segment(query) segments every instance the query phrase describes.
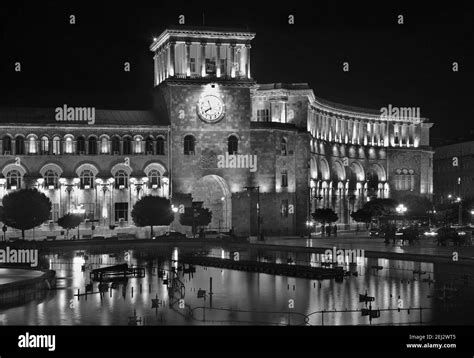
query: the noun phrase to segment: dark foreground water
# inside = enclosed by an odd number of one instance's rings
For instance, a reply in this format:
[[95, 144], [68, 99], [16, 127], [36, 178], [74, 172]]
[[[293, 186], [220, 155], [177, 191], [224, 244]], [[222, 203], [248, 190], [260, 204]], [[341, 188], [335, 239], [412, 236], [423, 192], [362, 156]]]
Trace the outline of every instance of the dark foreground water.
[[[0, 324], [7, 325], [128, 325], [134, 316], [138, 325], [258, 324], [277, 325], [348, 325], [371, 324], [375, 325], [424, 324], [472, 324], [474, 295], [472, 269], [467, 266], [461, 266], [366, 258], [360, 259], [356, 269], [358, 275], [345, 277], [343, 283], [332, 280], [312, 280], [197, 266], [194, 275], [180, 273], [179, 277], [184, 285], [184, 298], [178, 295], [172, 300], [174, 307], [169, 307], [170, 299], [167, 287], [158, 273], [161, 268], [169, 278], [171, 266], [178, 267], [177, 261], [185, 251], [176, 247], [149, 250], [119, 251], [107, 252], [73, 251], [43, 256], [43, 264], [56, 271], [58, 278], [58, 289], [49, 292], [46, 298], [40, 301], [32, 301], [20, 307], [0, 308]], [[89, 294], [87, 298], [74, 296], [79, 291], [84, 294], [86, 284], [90, 282], [89, 273], [91, 269], [125, 262], [147, 268], [145, 278], [130, 278], [126, 284], [122, 284], [102, 294]], [[274, 252], [239, 252], [240, 258], [288, 263], [288, 258], [297, 263], [318, 266], [320, 261], [315, 255]], [[374, 318], [370, 323], [368, 316], [363, 316], [359, 310], [367, 306], [359, 301], [359, 294], [366, 292], [375, 298], [371, 309], [381, 309], [380, 318]], [[199, 253], [214, 256], [228, 258], [234, 254], [218, 248]], [[152, 309], [152, 299], [160, 299], [161, 306]], [[199, 289], [207, 290], [205, 298], [198, 298]], [[213, 287], [213, 296], [208, 295], [211, 276]], [[423, 271], [423, 275], [413, 274], [413, 270]], [[98, 291], [98, 283], [93, 283], [93, 291]], [[444, 289], [454, 287], [456, 292]], [[380, 271], [373, 266], [383, 266]]]

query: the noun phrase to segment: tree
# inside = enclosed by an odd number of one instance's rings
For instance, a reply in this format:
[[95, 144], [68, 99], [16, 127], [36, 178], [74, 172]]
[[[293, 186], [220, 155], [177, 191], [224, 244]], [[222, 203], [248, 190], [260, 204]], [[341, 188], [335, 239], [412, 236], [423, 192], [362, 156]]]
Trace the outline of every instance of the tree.
[[318, 222], [322, 224], [331, 223], [336, 221], [339, 219], [338, 216], [332, 209], [328, 208], [324, 208], [320, 209], [316, 209], [312, 214], [313, 219]]
[[180, 214], [180, 221], [181, 225], [186, 226], [191, 226], [193, 230], [193, 236], [196, 232], [196, 228], [200, 226], [208, 226], [212, 219], [212, 212], [207, 208], [202, 208], [185, 207], [184, 213]]
[[363, 209], [369, 211], [373, 218], [376, 218], [394, 213], [395, 209], [398, 204], [397, 200], [391, 199], [387, 199], [377, 198], [372, 200], [365, 203]]
[[156, 196], [149, 195], [141, 198], [134, 206], [131, 213], [132, 218], [136, 226], [141, 227], [150, 226], [151, 230], [151, 237], [153, 237], [153, 226], [168, 226], [174, 221], [174, 214], [171, 208], [171, 204], [168, 199]]
[[361, 222], [366, 224], [367, 228], [368, 226], [368, 225], [372, 220], [372, 212], [366, 209], [362, 208], [350, 214], [354, 221], [355, 220], [357, 222]]
[[[68, 238], [69, 230], [73, 229], [79, 226], [80, 224], [83, 220], [83, 216], [81, 215], [69, 213], [58, 219], [58, 225], [59, 225], [66, 230], [66, 238]], [[78, 237], [79, 239], [79, 234]]]
[[51, 208], [51, 201], [42, 193], [41, 193], [36, 189], [22, 189], [6, 195], [3, 199], [3, 221], [6, 225], [22, 231], [22, 238], [25, 239], [25, 231], [37, 227], [49, 219]]

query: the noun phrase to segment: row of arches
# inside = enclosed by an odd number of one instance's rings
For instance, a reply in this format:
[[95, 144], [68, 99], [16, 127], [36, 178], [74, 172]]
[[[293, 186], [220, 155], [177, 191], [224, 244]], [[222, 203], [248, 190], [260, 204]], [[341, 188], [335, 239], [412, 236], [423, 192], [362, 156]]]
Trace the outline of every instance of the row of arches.
[[[128, 189], [131, 184], [148, 187], [147, 188], [152, 190], [159, 189], [168, 184], [167, 170], [161, 163], [156, 162], [146, 165], [143, 169], [144, 176], [132, 177], [132, 168], [124, 163], [115, 164], [110, 171], [111, 177], [107, 178], [99, 178], [99, 168], [94, 163], [84, 163], [75, 168], [76, 178], [65, 178], [63, 175], [63, 170], [61, 166], [55, 163], [48, 163], [42, 166], [38, 173], [39, 177], [35, 180], [34, 185], [40, 188], [52, 190], [59, 189], [62, 185], [69, 186], [73, 185], [85, 190], [99, 187], [110, 186], [116, 189]], [[22, 164], [15, 163], [6, 165], [1, 172], [4, 178], [0, 178], [0, 184], [3, 184], [7, 190], [16, 190], [25, 187], [24, 178], [28, 171], [26, 167]]]
[[378, 163], [371, 163], [366, 170], [360, 162], [356, 161], [350, 161], [346, 158], [333, 160], [331, 167], [328, 161], [325, 157], [312, 157], [310, 160], [310, 175], [311, 179], [347, 181], [358, 181], [371, 180], [375, 178], [380, 181], [384, 182], [387, 181], [386, 171], [382, 165]]
[[21, 135], [14, 136], [6, 134], [0, 139], [2, 155], [13, 155], [36, 154], [50, 155], [71, 154], [85, 154], [90, 155], [105, 154], [128, 155], [134, 154], [165, 155], [166, 141], [165, 137], [161, 135], [157, 136], [148, 136], [144, 137], [140, 135], [131, 136], [127, 135], [123, 136], [115, 135], [111, 136], [105, 135], [76, 136], [69, 134], [62, 136], [56, 135], [50, 136], [44, 135], [40, 137], [34, 134], [25, 136]]

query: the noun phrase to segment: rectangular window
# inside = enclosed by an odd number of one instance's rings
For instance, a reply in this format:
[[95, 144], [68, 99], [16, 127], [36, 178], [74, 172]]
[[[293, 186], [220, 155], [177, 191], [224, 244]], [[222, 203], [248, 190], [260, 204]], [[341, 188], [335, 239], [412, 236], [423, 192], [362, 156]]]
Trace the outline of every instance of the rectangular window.
[[122, 221], [127, 221], [128, 219], [128, 203], [126, 202], [117, 202], [119, 203], [115, 203], [115, 221], [119, 222]]
[[269, 110], [267, 109], [259, 109], [261, 110], [257, 110], [257, 121], [262, 122], [269, 122]]
[[196, 71], [196, 59], [194, 58], [190, 58], [190, 71], [191, 73], [195, 73]]
[[283, 187], [287, 187], [288, 185], [288, 177], [287, 170], [283, 170], [281, 173], [281, 186]]

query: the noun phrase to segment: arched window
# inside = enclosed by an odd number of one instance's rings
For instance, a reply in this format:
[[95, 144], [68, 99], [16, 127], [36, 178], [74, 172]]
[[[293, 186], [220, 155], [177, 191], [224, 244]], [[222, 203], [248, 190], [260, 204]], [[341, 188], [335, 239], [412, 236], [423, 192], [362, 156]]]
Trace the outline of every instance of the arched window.
[[282, 138], [281, 141], [280, 146], [281, 144], [280, 148], [282, 157], [287, 155], [287, 142], [285, 138]]
[[131, 139], [130, 137], [125, 137], [123, 140], [123, 154], [126, 155], [132, 154], [132, 150]]
[[165, 142], [164, 138], [160, 137], [158, 137], [157, 140], [157, 155], [165, 155]]
[[57, 189], [59, 185], [59, 174], [52, 170], [47, 170], [44, 174], [43, 179], [44, 177], [44, 184], [45, 188], [52, 189]]
[[395, 190], [406, 191], [408, 190], [413, 191], [414, 189], [415, 179], [414, 174], [414, 170], [410, 169], [402, 168], [404, 169], [396, 169], [395, 174]]
[[237, 154], [238, 150], [238, 138], [235, 136], [233, 135], [228, 138], [228, 153], [231, 154]]
[[37, 150], [36, 149], [36, 138], [32, 136], [28, 140], [28, 154], [36, 154]]
[[96, 155], [97, 153], [97, 139], [94, 137], [90, 137], [88, 140], [88, 154], [91, 155]]
[[124, 189], [128, 188], [128, 174], [123, 170], [118, 170], [115, 175], [115, 189]]
[[21, 155], [25, 154], [25, 150], [24, 139], [22, 136], [17, 136], [15, 139], [15, 154], [17, 155]]
[[146, 137], [145, 148], [146, 154], [154, 154], [153, 145], [153, 138], [149, 137], [147, 139]]
[[12, 170], [7, 173], [6, 178], [7, 189], [12, 190], [20, 189], [21, 187], [21, 175], [19, 171], [15, 170]]
[[57, 155], [61, 154], [61, 139], [58, 137], [54, 137], [53, 140], [53, 155]]
[[41, 153], [42, 154], [49, 154], [49, 141], [48, 137], [44, 136], [41, 139], [40, 147]]
[[101, 154], [107, 154], [109, 150], [108, 147], [108, 139], [105, 137], [104, 136], [101, 140]]
[[8, 136], [4, 136], [2, 142], [2, 151], [5, 156], [5, 154], [7, 155], [12, 154], [12, 142], [10, 137]]
[[139, 154], [143, 153], [142, 152], [142, 138], [138, 137], [136, 137], [133, 144], [134, 144], [134, 153]]
[[80, 175], [80, 188], [83, 189], [92, 189], [94, 186], [94, 174], [89, 170], [83, 170]]
[[77, 154], [85, 154], [85, 138], [83, 136], [79, 136], [77, 139], [76, 146], [76, 150]]
[[184, 137], [184, 154], [187, 155], [194, 155], [195, 153], [195, 140], [193, 136], [192, 135], [188, 135]]
[[161, 174], [156, 170], [151, 170], [148, 174], [148, 185], [150, 189], [157, 189], [161, 187]]
[[73, 139], [70, 137], [66, 137], [65, 142], [65, 153], [68, 154], [72, 154], [73, 152]]
[[112, 142], [112, 154], [117, 155], [121, 154], [120, 153], [120, 139], [117, 137], [113, 137]]

